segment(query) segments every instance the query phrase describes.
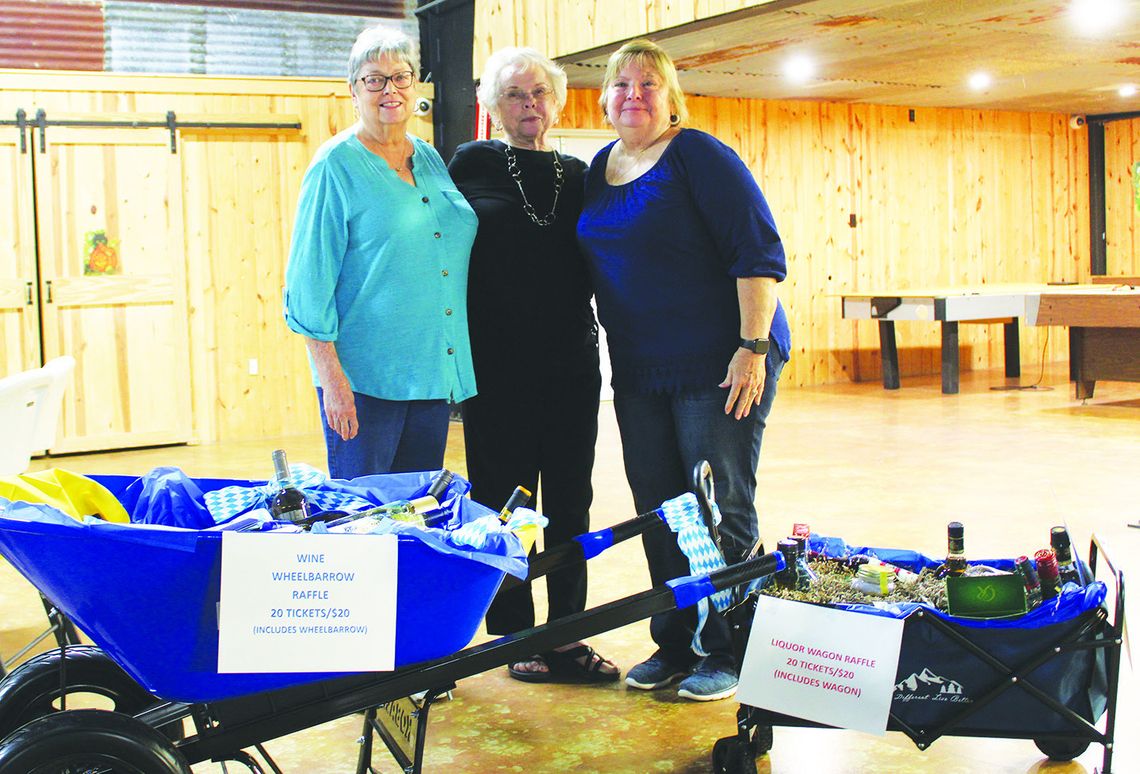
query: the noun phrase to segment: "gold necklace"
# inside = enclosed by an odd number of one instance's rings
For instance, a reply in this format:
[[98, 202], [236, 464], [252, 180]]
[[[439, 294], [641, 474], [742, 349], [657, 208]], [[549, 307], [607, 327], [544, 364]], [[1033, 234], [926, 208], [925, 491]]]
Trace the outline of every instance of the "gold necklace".
[[623, 180], [636, 168], [645, 154], [662, 140], [672, 127], [669, 127], [659, 135], [650, 143], [635, 154], [630, 154], [623, 139], [622, 144], [623, 155], [627, 157], [632, 157], [632, 162], [618, 175], [616, 179]]

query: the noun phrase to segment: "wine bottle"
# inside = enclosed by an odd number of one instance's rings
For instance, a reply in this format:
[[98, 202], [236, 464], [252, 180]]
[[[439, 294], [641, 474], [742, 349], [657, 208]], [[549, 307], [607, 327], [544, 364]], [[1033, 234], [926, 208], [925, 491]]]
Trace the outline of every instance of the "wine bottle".
[[302, 492], [293, 485], [288, 465], [285, 451], [279, 449], [271, 453], [275, 472], [275, 479], [278, 489], [271, 499], [269, 509], [274, 520], [288, 521], [294, 523], [309, 519], [311, 515], [311, 507], [309, 501]]
[[520, 485], [516, 487], [514, 491], [503, 507], [499, 514], [499, 520], [504, 524], [508, 522], [513, 512], [516, 508], [523, 507], [530, 501], [532, 494], [529, 490]]
[[964, 527], [962, 523], [955, 521], [949, 523], [947, 527], [947, 552], [946, 559], [937, 572], [937, 577], [943, 578], [961, 576], [965, 574], [967, 567], [967, 562], [964, 550]]
[[800, 590], [807, 590], [814, 582], [818, 581], [818, 575], [809, 567], [807, 556], [807, 536], [794, 534], [790, 539], [794, 541], [796, 545], [796, 587]]
[[1059, 570], [1054, 552], [1050, 549], [1041, 549], [1035, 553], [1035, 558], [1040, 584], [1042, 600], [1047, 601], [1054, 598], [1058, 595], [1060, 588]]
[[366, 534], [372, 531], [381, 520], [388, 519], [410, 522], [422, 526], [431, 526], [434, 520], [427, 518], [433, 514], [437, 516], [436, 522], [448, 514], [435, 514], [440, 510], [442, 501], [450, 484], [454, 479], [454, 474], [444, 468], [432, 481], [426, 493], [416, 498], [393, 501], [380, 506], [356, 512], [327, 523], [330, 530], [355, 534]]
[[1019, 572], [1022, 576], [1026, 591], [1028, 608], [1032, 608], [1040, 603], [1042, 597], [1040, 580], [1036, 569], [1027, 556], [1019, 556], [1016, 561], [1016, 565]]
[[777, 541], [777, 549], [785, 561], [785, 568], [775, 574], [775, 582], [779, 588], [790, 589], [797, 589], [799, 585], [798, 560], [798, 547], [794, 539], [786, 538]]
[[1072, 554], [1070, 537], [1065, 526], [1056, 526], [1051, 529], [1050, 538], [1050, 543], [1056, 557], [1060, 580], [1062, 584], [1071, 582], [1083, 586], [1081, 575]]

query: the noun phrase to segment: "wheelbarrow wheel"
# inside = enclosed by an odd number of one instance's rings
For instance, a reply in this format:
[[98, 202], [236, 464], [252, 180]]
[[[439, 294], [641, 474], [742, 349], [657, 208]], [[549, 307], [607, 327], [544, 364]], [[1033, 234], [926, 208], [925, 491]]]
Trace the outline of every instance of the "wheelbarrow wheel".
[[712, 753], [713, 771], [717, 774], [757, 774], [755, 758], [749, 745], [737, 736], [720, 738], [714, 745]]
[[1033, 740], [1036, 747], [1051, 760], [1058, 761], [1070, 761], [1081, 755], [1089, 747], [1090, 742], [1086, 740], [1070, 739], [1041, 738]]
[[101, 710], [71, 710], [38, 718], [17, 729], [0, 742], [0, 774], [63, 774], [67, 772], [112, 771], [116, 774], [191, 774], [191, 770], [185, 759], [161, 733], [141, 721], [127, 715]]
[[74, 646], [67, 648], [65, 669], [66, 691], [61, 690], [60, 667], [60, 650], [45, 652], [20, 665], [0, 682], [0, 739], [32, 720], [59, 712], [63, 697], [72, 703], [98, 697], [101, 704], [110, 703], [109, 709], [131, 716], [160, 702], [136, 682], [100, 649], [92, 646]]

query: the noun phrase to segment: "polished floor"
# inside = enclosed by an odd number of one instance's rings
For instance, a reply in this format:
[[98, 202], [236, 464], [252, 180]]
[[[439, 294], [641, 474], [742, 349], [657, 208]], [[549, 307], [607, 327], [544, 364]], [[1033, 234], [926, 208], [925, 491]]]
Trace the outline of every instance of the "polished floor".
[[[1067, 523], [1082, 551], [1095, 532], [1114, 561], [1139, 578], [1140, 530], [1126, 527], [1139, 519], [1140, 385], [1102, 383], [1092, 401], [1074, 401], [1063, 365], [1046, 371], [1041, 390], [1009, 390], [1000, 372], [965, 373], [958, 396], [941, 395], [938, 376], [905, 379], [901, 390], [887, 392], [876, 382], [784, 391], [777, 400], [765, 441], [758, 496], [762, 531], [769, 544], [789, 531], [793, 522], [809, 522], [813, 530], [863, 544], [915, 548], [937, 555], [943, 548], [946, 521], [965, 523], [971, 556], [1014, 556], [1046, 544], [1051, 525]], [[534, 686], [510, 680], [502, 668], [461, 681], [452, 700], [435, 705], [428, 735], [425, 771], [457, 774], [587, 772], [710, 772], [712, 743], [733, 731], [737, 705], [730, 700], [700, 705], [678, 699], [672, 691], [638, 692], [619, 684], [598, 687]], [[898, 732], [878, 737], [855, 732], [777, 728], [772, 753], [757, 763], [760, 772], [1066, 772], [1091, 772], [1100, 768], [1101, 748], [1094, 746], [1073, 763], [1049, 763], [1029, 741], [945, 737], [923, 752]], [[55, 464], [78, 472], [139, 474], [156, 465], [178, 465], [193, 476], [268, 476], [270, 450], [284, 446], [293, 461], [323, 462], [321, 439], [316, 434], [216, 446], [178, 447], [34, 461], [37, 468]], [[353, 772], [361, 720], [354, 715], [266, 744], [285, 773]], [[624, 520], [634, 513], [621, 468], [620, 445], [610, 405], [604, 403], [595, 480], [594, 528]], [[590, 560], [592, 606], [648, 588], [648, 578], [637, 540]], [[0, 653], [9, 656], [40, 624], [42, 615], [28, 585], [5, 564], [0, 571]], [[1140, 714], [1136, 679], [1125, 661], [1114, 772], [1140, 772], [1140, 747], [1134, 733]], [[647, 623], [639, 622], [592, 638], [597, 649], [626, 669], [651, 652]], [[447, 464], [463, 472], [461, 425], [453, 425]], [[379, 771], [397, 772], [395, 764], [378, 754]], [[217, 764], [199, 764], [194, 772], [221, 771]]]

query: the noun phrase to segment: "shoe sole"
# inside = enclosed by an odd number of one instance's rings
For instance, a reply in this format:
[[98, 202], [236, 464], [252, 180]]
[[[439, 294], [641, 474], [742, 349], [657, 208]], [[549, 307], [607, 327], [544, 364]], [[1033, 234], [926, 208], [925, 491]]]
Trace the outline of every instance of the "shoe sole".
[[731, 688], [714, 694], [697, 694], [683, 688], [678, 690], [678, 696], [687, 699], [695, 701], [713, 701], [725, 699], [734, 695], [738, 689], [735, 685]]
[[665, 679], [654, 683], [644, 683], [637, 681], [630, 677], [626, 676], [625, 683], [629, 686], [641, 690], [654, 690], [666, 687], [679, 679], [686, 677], [688, 673], [684, 672], [679, 672], [671, 675]]

